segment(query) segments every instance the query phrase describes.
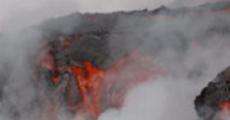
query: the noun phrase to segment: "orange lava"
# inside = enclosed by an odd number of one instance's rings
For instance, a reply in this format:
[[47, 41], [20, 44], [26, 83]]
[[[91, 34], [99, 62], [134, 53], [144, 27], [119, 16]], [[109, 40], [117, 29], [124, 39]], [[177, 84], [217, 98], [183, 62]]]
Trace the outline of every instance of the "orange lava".
[[219, 117], [220, 115], [220, 120], [227, 120], [225, 119], [230, 117], [230, 101], [228, 100], [229, 101], [224, 101], [219, 104], [220, 109], [221, 111], [220, 110], [220, 114]]
[[70, 68], [71, 71], [74, 75], [78, 87], [82, 98], [83, 109], [85, 109], [92, 117], [97, 118], [101, 112], [100, 103], [101, 97], [101, 92], [102, 84], [101, 84], [104, 78], [104, 71], [100, 70], [100, 69], [93, 66], [91, 62], [85, 61], [83, 67], [74, 66]]
[[230, 110], [230, 101], [223, 101], [225, 102], [221, 102], [220, 107], [222, 110]]
[[[126, 94], [129, 90], [153, 77], [155, 78], [158, 75], [163, 75], [167, 73], [159, 67], [153, 64], [153, 58], [145, 55], [141, 55], [137, 49], [130, 54], [122, 57], [116, 61], [108, 69], [104, 70], [99, 68], [95, 66], [89, 61], [83, 61], [81, 66], [77, 66], [73, 65], [65, 66], [66, 67], [64, 71], [68, 71], [74, 78], [76, 85], [71, 85], [77, 87], [74, 89], [78, 89], [80, 98], [81, 96], [80, 102], [77, 103], [72, 100], [73, 92], [71, 92], [72, 87], [71, 87], [69, 80], [67, 80], [67, 84], [65, 89], [66, 91], [67, 104], [67, 108], [72, 112], [82, 112], [87, 114], [91, 119], [96, 120], [101, 113], [107, 109], [112, 107], [115, 108], [121, 108], [125, 98]], [[49, 49], [41, 52], [39, 66], [47, 69], [53, 73], [50, 80], [53, 84], [58, 85], [62, 81], [66, 79], [61, 79], [60, 70], [55, 62], [54, 56], [51, 54]]]

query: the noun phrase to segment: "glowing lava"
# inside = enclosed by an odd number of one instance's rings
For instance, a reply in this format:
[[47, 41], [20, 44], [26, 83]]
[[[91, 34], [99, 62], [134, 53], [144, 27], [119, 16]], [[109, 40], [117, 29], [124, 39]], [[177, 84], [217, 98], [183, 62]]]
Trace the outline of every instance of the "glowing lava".
[[[97, 119], [100, 114], [107, 109], [112, 107], [117, 109], [121, 108], [127, 92], [134, 87], [146, 81], [151, 77], [155, 77], [158, 75], [162, 75], [166, 73], [159, 67], [153, 64], [153, 58], [148, 56], [141, 55], [141, 54], [138, 50], [134, 50], [131, 54], [124, 56], [119, 59], [112, 65], [107, 69], [105, 70], [95, 66], [89, 61], [82, 61], [79, 66], [75, 65], [69, 65], [60, 67], [56, 62], [50, 48], [49, 49], [43, 50], [39, 56], [39, 66], [49, 72], [50, 77], [46, 80], [51, 81], [52, 85], [57, 86], [62, 86], [58, 84], [66, 83], [65, 88], [61, 90], [60, 94], [64, 93], [65, 98], [66, 102], [67, 108], [70, 112], [74, 113], [78, 112], [86, 114], [91, 119]], [[63, 74], [67, 74], [69, 77], [63, 80]], [[73, 100], [74, 96], [81, 96], [77, 100]], [[72, 92], [75, 88], [79, 93]], [[72, 81], [71, 76], [73, 76], [74, 82]]]
[[220, 112], [220, 120], [227, 120], [225, 119], [230, 117], [230, 101], [228, 100], [229, 101], [225, 101], [221, 102], [219, 106], [221, 111]]
[[85, 62], [83, 67], [76, 67], [78, 66], [71, 67], [71, 72], [73, 73], [82, 98], [82, 102], [83, 108], [84, 109], [88, 112], [95, 118], [97, 118], [101, 112], [100, 103], [101, 105], [100, 101], [102, 97], [101, 92], [102, 85], [102, 81], [104, 78], [104, 71], [101, 70], [93, 66], [90, 62], [86, 61]]

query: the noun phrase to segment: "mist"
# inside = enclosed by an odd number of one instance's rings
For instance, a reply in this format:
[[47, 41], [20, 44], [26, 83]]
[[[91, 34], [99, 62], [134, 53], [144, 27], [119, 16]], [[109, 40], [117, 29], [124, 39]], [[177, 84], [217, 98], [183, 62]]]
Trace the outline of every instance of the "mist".
[[[229, 35], [219, 32], [215, 32], [209, 35], [208, 32], [213, 26], [221, 26], [220, 24], [227, 26], [229, 25], [230, 16], [213, 14], [210, 14], [199, 18], [188, 15], [178, 16], [175, 18], [164, 18], [159, 17], [156, 21], [145, 22], [145, 24], [137, 24], [141, 21], [132, 19], [122, 18], [120, 24], [124, 24], [128, 22], [131, 24], [136, 24], [133, 30], [131, 26], [129, 30], [121, 30], [128, 35], [132, 34], [133, 36], [126, 37], [132, 42], [136, 39], [143, 39], [142, 47], [140, 44], [140, 49], [144, 51], [144, 53], [152, 52], [153, 54], [154, 62], [166, 68], [169, 74], [158, 78], [150, 80], [151, 82], [141, 85], [137, 88], [130, 91], [125, 102], [124, 107], [120, 110], [110, 109], [112, 110], [107, 111], [101, 115], [100, 120], [143, 120], [195, 120], [199, 119], [194, 108], [194, 98], [200, 93], [201, 89], [205, 87], [209, 81], [213, 80], [217, 74], [229, 65], [228, 59], [230, 58], [230, 54], [227, 52], [228, 48]], [[203, 47], [194, 45], [195, 40], [204, 45]], [[129, 46], [125, 45], [124, 49], [130, 48]], [[116, 38], [113, 44], [120, 38]], [[216, 22], [224, 20], [222, 23]], [[151, 34], [146, 35], [149, 31]]]
[[[217, 21], [222, 20], [224, 25], [230, 22], [230, 17], [225, 15], [209, 15], [197, 19], [189, 15], [178, 16], [174, 19], [167, 19], [160, 17], [155, 20], [151, 20], [143, 24], [147, 20], [143, 19], [135, 20], [132, 18], [121, 17], [115, 28], [112, 32], [110, 45], [114, 45], [120, 38], [113, 39], [113, 32], [116, 33], [116, 30], [120, 30], [120, 26], [126, 26], [126, 23], [130, 23], [127, 29], [122, 29], [130, 43], [137, 38], [143, 39], [143, 44], [138, 48], [144, 53], [151, 53], [154, 59], [154, 63], [158, 64], [167, 69], [169, 74], [150, 81], [141, 85], [136, 88], [129, 91], [126, 98], [124, 105], [120, 110], [112, 109], [105, 112], [98, 119], [103, 120], [194, 120], [198, 119], [194, 107], [193, 102], [196, 96], [207, 83], [215, 78], [216, 74], [228, 66], [229, 64], [230, 53], [226, 52], [229, 48], [228, 35], [216, 33], [208, 36], [205, 32], [213, 26], [218, 25]], [[146, 0], [140, 1], [136, 0], [127, 0], [123, 1], [115, 0], [110, 1], [106, 0], [97, 1], [83, 0], [41, 0], [31, 1], [27, 0], [13, 1], [0, 0], [0, 31], [2, 32], [0, 40], [0, 71], [5, 77], [1, 81], [5, 82], [3, 97], [6, 97], [1, 101], [0, 110], [0, 120], [12, 120], [12, 116], [7, 112], [14, 112], [13, 109], [21, 111], [19, 120], [34, 120], [39, 119], [38, 115], [39, 109], [33, 108], [31, 112], [31, 105], [37, 97], [37, 91], [34, 87], [31, 81], [33, 72], [33, 66], [34, 56], [39, 48], [41, 36], [41, 31], [32, 29], [23, 30], [31, 26], [37, 25], [49, 19], [74, 13], [77, 11], [82, 12], [110, 12], [124, 10], [132, 10], [148, 8], [153, 9], [162, 5], [171, 6], [180, 6], [195, 5], [203, 3], [208, 1], [183, 1], [183, 2], [171, 0]], [[208, 44], [204, 47], [198, 46], [194, 47], [193, 42], [194, 38], [201, 43]], [[69, 120], [68, 115], [60, 110], [60, 120]], [[123, 49], [127, 49], [132, 48], [132, 44], [125, 44]], [[7, 69], [11, 72], [6, 73]], [[16, 116], [20, 113], [15, 112]], [[184, 38], [185, 41], [179, 40]], [[129, 36], [131, 32], [133, 36]], [[198, 75], [195, 74], [198, 70]], [[152, 33], [147, 35], [145, 33]], [[183, 48], [187, 46], [188, 49]]]

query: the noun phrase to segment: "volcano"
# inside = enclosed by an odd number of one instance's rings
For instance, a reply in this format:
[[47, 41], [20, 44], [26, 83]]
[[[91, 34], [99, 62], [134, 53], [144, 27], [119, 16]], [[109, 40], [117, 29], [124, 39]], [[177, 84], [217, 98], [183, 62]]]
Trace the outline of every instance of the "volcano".
[[[198, 21], [200, 17], [222, 15], [228, 15], [230, 11], [230, 2], [219, 2], [202, 5], [195, 7], [186, 7], [173, 9], [163, 6], [154, 10], [141, 10], [125, 12], [123, 11], [111, 13], [75, 13], [67, 16], [51, 19], [37, 26], [32, 27], [42, 34], [37, 53], [30, 56], [32, 60], [30, 62], [33, 68], [33, 81], [34, 87], [38, 90], [35, 102], [28, 109], [38, 109], [38, 113], [42, 120], [58, 120], [59, 110], [63, 111], [73, 118], [78, 115], [87, 120], [97, 120], [100, 115], [107, 110], [112, 108], [117, 109], [121, 109], [128, 91], [145, 82], [162, 76], [166, 76], [169, 71], [161, 65], [155, 63], [155, 56], [159, 55], [163, 49], [167, 49], [178, 52], [178, 57], [182, 58], [187, 55], [187, 51], [191, 48], [195, 49], [198, 47], [207, 47], [210, 41], [206, 39], [202, 40], [198, 38], [206, 38], [203, 36], [210, 36], [218, 34], [225, 35], [230, 33], [230, 26], [227, 20], [217, 21], [216, 24], [208, 26], [208, 30], [201, 33], [192, 40], [183, 33], [169, 28], [167, 33], [163, 34], [170, 37], [161, 37], [151, 32], [152, 27], [158, 23], [154, 21], [163, 21], [170, 22], [188, 16], [195, 21]], [[219, 110], [224, 110], [229, 108], [228, 89], [228, 75], [223, 72], [202, 91], [201, 95], [196, 98], [195, 102], [196, 110], [199, 116], [205, 120], [211, 120]], [[12, 114], [12, 119], [16, 120], [20, 119], [20, 112], [13, 107], [8, 109]], [[195, 71], [190, 71], [189, 77], [194, 78], [203, 73]], [[223, 42], [230, 44], [227, 40]], [[229, 72], [229, 68], [225, 71]], [[174, 39], [173, 43], [171, 39]]]
[[[36, 65], [35, 69], [36, 77], [39, 86], [46, 86], [44, 93], [40, 96], [47, 96], [40, 101], [50, 101], [48, 111], [55, 114], [55, 108], [63, 107], [72, 114], [81, 113], [88, 119], [97, 119], [101, 113], [110, 108], [121, 109], [127, 91], [141, 83], [145, 82], [151, 77], [156, 77], [168, 74], [161, 66], [154, 64], [154, 55], [158, 53], [161, 49], [161, 47], [154, 47], [155, 51], [151, 51], [139, 49], [140, 46], [145, 45], [143, 39], [151, 33], [140, 32], [144, 29], [153, 21], [158, 18], [169, 19], [174, 19], [179, 16], [190, 14], [191, 16], [198, 17], [201, 15], [229, 13], [230, 3], [226, 2], [227, 3], [221, 3], [207, 4], [192, 8], [188, 8], [170, 9], [163, 6], [152, 11], [146, 10], [126, 12], [118, 12], [106, 14], [88, 14], [90, 13], [82, 14], [78, 13], [48, 21], [37, 28], [43, 32], [43, 44], [40, 51], [36, 56]], [[213, 32], [217, 32], [221, 34], [225, 34], [230, 32], [229, 26], [221, 26], [221, 24], [215, 27], [210, 28], [207, 34], [212, 34]], [[189, 44], [193, 44], [194, 40], [187, 40], [181, 35], [180, 43], [181, 43], [178, 51], [186, 51]], [[200, 104], [200, 97], [198, 97], [196, 103], [196, 109], [201, 117]], [[211, 101], [219, 101], [214, 98], [220, 99], [221, 96], [211, 98]], [[132, 33], [134, 28], [136, 32], [144, 33], [136, 35]], [[196, 43], [204, 46], [206, 41], [201, 41], [204, 43]], [[155, 43], [152, 43], [148, 47], [153, 48]], [[206, 93], [207, 92], [202, 92], [201, 96]], [[125, 24], [120, 24], [121, 20]], [[56, 117], [51, 116], [52, 120]], [[127, 70], [128, 74], [124, 75]], [[206, 97], [201, 101], [205, 101]]]

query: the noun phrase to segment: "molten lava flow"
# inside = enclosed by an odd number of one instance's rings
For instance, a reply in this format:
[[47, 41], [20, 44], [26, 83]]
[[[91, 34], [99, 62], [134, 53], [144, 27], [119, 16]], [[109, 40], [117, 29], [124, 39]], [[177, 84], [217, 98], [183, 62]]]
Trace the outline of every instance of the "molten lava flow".
[[[107, 70], [103, 70], [93, 65], [92, 62], [86, 60], [81, 62], [81, 65], [78, 66], [69, 64], [65, 66], [62, 70], [55, 60], [55, 58], [50, 49], [41, 52], [39, 66], [49, 72], [49, 76], [47, 80], [51, 81], [52, 85], [57, 86], [62, 83], [66, 83], [65, 85], [64, 92], [60, 92], [60, 94], [65, 94], [66, 105], [67, 109], [71, 112], [81, 112], [88, 115], [92, 119], [96, 120], [101, 113], [107, 109], [112, 107], [115, 108], [121, 108], [125, 98], [127, 92], [134, 87], [146, 81], [151, 77], [156, 77], [156, 75], [161, 75], [165, 74], [165, 71], [153, 64], [153, 58], [143, 55], [137, 50], [133, 51], [131, 54], [124, 56], [119, 59], [112, 65]], [[81, 96], [77, 100], [73, 100], [74, 96]], [[64, 48], [67, 48], [69, 43], [64, 44]], [[73, 92], [75, 88], [79, 92]], [[64, 79], [63, 75], [69, 76]], [[58, 89], [60, 87], [53, 87]], [[52, 106], [57, 106], [55, 105], [49, 105]], [[58, 92], [54, 92], [55, 94]]]
[[221, 110], [230, 110], [230, 101], [223, 101], [225, 102], [221, 102], [220, 106]]
[[221, 111], [220, 112], [220, 119], [223, 120], [227, 120], [225, 119], [230, 117], [230, 101], [224, 101], [222, 102], [221, 102], [219, 106]]
[[93, 66], [91, 62], [85, 61], [83, 67], [79, 67], [75, 66], [71, 67], [71, 72], [73, 73], [78, 87], [82, 98], [83, 108], [84, 109], [88, 112], [95, 118], [97, 118], [101, 112], [100, 104], [102, 96], [101, 93], [102, 83], [101, 85], [103, 78], [104, 80], [104, 72], [101, 70]]

